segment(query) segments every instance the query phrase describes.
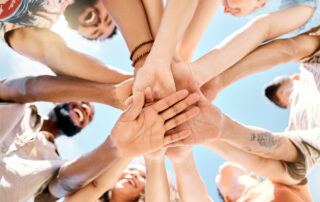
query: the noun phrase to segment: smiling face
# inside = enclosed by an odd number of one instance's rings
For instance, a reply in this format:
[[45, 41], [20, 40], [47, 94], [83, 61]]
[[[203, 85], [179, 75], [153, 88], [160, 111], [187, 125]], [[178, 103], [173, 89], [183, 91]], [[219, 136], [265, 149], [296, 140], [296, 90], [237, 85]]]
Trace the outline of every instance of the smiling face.
[[98, 0], [96, 4], [95, 4], [91, 7], [87, 7], [80, 15], [78, 18], [79, 24], [77, 28], [77, 31], [83, 36], [89, 39], [95, 39], [102, 40], [108, 38], [109, 38], [114, 34], [116, 27], [112, 20], [111, 16], [108, 14], [101, 0]]
[[224, 9], [224, 13], [229, 13], [235, 16], [244, 16], [252, 13], [256, 11], [260, 8], [264, 6], [266, 2], [266, 0], [223, 0]]
[[137, 200], [144, 191], [145, 187], [146, 179], [145, 172], [146, 174], [145, 168], [143, 165], [137, 164], [133, 164], [135, 165], [129, 165], [123, 172], [115, 186], [112, 189], [112, 200], [127, 202], [128, 201], [133, 201]]
[[68, 105], [69, 111], [69, 115], [75, 125], [81, 128], [83, 128], [87, 126], [93, 119], [94, 113], [94, 109], [93, 105], [89, 102], [77, 101], [73, 101], [75, 102], [69, 102]]

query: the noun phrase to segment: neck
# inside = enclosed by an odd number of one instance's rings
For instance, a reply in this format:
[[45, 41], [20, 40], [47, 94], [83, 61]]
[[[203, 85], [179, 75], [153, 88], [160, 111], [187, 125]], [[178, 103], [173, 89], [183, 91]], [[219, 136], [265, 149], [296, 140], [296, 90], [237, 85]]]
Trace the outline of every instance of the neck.
[[44, 120], [41, 130], [42, 131], [47, 131], [51, 133], [55, 138], [59, 136], [60, 134], [60, 130], [56, 122], [55, 122], [51, 120]]

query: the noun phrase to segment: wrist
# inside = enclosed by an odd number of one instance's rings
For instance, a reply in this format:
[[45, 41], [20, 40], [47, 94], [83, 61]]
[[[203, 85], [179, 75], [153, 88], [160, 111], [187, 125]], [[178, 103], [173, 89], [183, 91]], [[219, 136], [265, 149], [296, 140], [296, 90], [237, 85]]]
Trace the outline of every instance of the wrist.
[[103, 144], [104, 144], [104, 147], [106, 151], [104, 152], [109, 152], [112, 156], [116, 157], [120, 158], [118, 157], [123, 157], [120, 153], [119, 149], [116, 143], [112, 137], [111, 133], [107, 138]]

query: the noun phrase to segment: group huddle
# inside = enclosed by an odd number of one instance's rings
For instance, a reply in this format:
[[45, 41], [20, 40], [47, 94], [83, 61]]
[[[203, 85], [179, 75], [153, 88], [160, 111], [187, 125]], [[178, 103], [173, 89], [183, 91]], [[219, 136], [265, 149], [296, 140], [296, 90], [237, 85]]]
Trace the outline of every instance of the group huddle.
[[[300, 202], [313, 201], [309, 190], [307, 177], [315, 165], [320, 163], [320, 53], [320, 25], [290, 38], [276, 39], [287, 33], [298, 30], [318, 14], [319, 0], [281, 0], [281, 10], [256, 17], [197, 60], [191, 61], [197, 46], [208, 24], [222, 3], [225, 13], [230, 13], [236, 17], [248, 15], [273, 2], [264, 0], [175, 0], [75, 0], [0, 0], [0, 37], [12, 50], [49, 67], [56, 75], [29, 76], [17, 78], [0, 78], [0, 202], [44, 201], [127, 202], [143, 201], [162, 202], [185, 201], [189, 202], [212, 201], [194, 163], [192, 147], [198, 145], [204, 146], [230, 162], [221, 165], [216, 181], [219, 193], [223, 201]], [[227, 116], [212, 104], [218, 94], [229, 85], [249, 75], [270, 69], [276, 65], [295, 61], [300, 64], [300, 74], [277, 77], [266, 86], [263, 94], [278, 107], [290, 109], [289, 123], [286, 131], [274, 133], [259, 127], [245, 125]], [[95, 58], [69, 48], [62, 36], [50, 30], [62, 14], [65, 18], [69, 27], [88, 40], [108, 40], [120, 32], [127, 44], [134, 73], [120, 71], [101, 62]], [[97, 148], [70, 161], [62, 160], [54, 139], [63, 135], [73, 137], [93, 121], [95, 112], [93, 102], [109, 105], [123, 111], [109, 134]], [[46, 117], [42, 117], [33, 103], [39, 101], [57, 103]], [[174, 169], [176, 183], [169, 182], [165, 165], [165, 156], [169, 157]], [[144, 163], [131, 163], [134, 158], [144, 156]]]

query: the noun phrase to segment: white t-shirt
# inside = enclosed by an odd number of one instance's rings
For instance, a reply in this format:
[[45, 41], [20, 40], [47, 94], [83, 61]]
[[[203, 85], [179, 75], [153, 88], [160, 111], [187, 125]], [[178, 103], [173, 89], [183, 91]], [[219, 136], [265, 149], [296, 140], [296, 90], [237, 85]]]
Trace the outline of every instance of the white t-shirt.
[[0, 190], [1, 202], [20, 202], [27, 201], [35, 195], [39, 190], [55, 173], [65, 161], [61, 160], [57, 153], [55, 144], [49, 141], [45, 137], [45, 132], [39, 132], [42, 124], [42, 121], [40, 117], [36, 112], [36, 108], [32, 105], [13, 104], [5, 103], [0, 103], [0, 186]]
[[303, 157], [300, 161], [292, 164], [294, 168], [294, 172], [300, 176], [307, 176], [316, 164], [320, 165], [320, 59], [319, 61], [320, 50], [311, 57], [307, 58], [306, 63], [301, 64], [300, 69], [300, 80], [294, 84], [294, 89], [289, 98], [290, 106], [290, 110], [289, 125], [286, 131], [292, 131], [289, 137], [290, 139], [300, 151]]

